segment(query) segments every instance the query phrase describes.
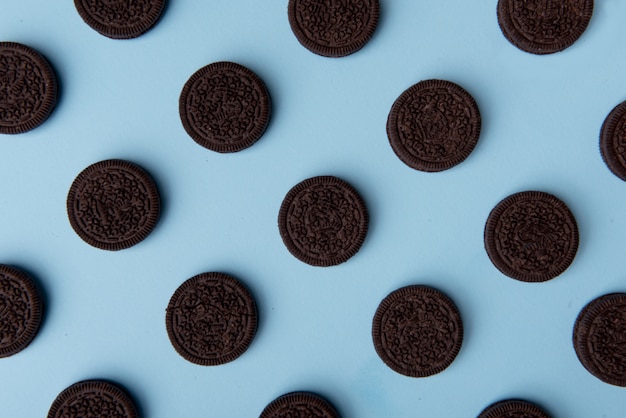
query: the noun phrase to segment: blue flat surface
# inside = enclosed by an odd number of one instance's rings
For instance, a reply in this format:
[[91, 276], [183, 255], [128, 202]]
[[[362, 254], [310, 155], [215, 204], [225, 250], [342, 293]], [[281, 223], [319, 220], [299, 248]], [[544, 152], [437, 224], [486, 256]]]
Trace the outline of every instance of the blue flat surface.
[[[344, 417], [474, 417], [491, 402], [515, 396], [539, 403], [556, 418], [622, 418], [626, 410], [626, 389], [600, 382], [581, 366], [572, 347], [571, 334], [577, 314], [586, 303], [601, 294], [626, 290], [623, 258], [626, 247], [626, 183], [614, 176], [603, 163], [597, 146], [600, 126], [611, 109], [626, 98], [626, 1], [598, 0], [588, 29], [572, 47], [554, 55], [536, 56], [518, 50], [503, 37], [496, 19], [496, 0], [464, 1], [381, 0], [381, 20], [372, 40], [358, 53], [336, 60], [315, 55], [298, 44], [287, 20], [287, 0], [171, 1], [158, 25], [138, 39], [120, 41], [103, 37], [83, 23], [71, 1], [2, 0], [0, 40], [25, 43], [43, 53], [54, 66], [61, 82], [60, 102], [50, 118], [40, 127], [25, 134], [0, 136], [0, 262], [24, 268], [36, 278], [46, 295], [45, 321], [33, 344], [17, 355], [0, 360], [0, 417], [42, 417], [62, 389], [84, 378], [106, 378], [127, 386], [146, 417], [256, 417], [277, 395], [296, 390], [311, 390], [328, 398]], [[502, 275], [491, 263], [483, 247], [483, 228], [489, 212], [502, 198], [525, 189], [551, 192], [567, 203], [578, 221], [581, 245], [572, 266], [556, 279], [540, 284], [522, 283]], [[259, 330], [249, 350], [233, 363], [204, 368], [186, 361], [171, 347], [165, 327], [165, 308], [173, 292], [185, 280], [206, 270], [234, 274], [250, 288], [259, 306]], [[477, 101], [484, 122], [478, 145], [465, 162], [439, 174], [411, 170], [394, 155], [384, 128], [391, 104], [408, 86], [432, 77], [460, 83]], [[163, 199], [163, 214], [154, 232], [139, 245], [119, 252], [101, 251], [84, 243], [71, 228], [64, 208], [67, 192], [76, 175], [91, 163], [118, 157], [138, 163], [154, 175]], [[371, 338], [371, 320], [380, 301], [391, 291], [409, 284], [430, 284], [455, 300], [464, 320], [465, 338], [460, 353], [448, 370], [419, 380], [394, 373], [377, 357]], [[185, 133], [178, 115], [178, 98], [185, 81], [199, 68], [215, 61], [234, 61], [251, 68], [266, 82], [274, 103], [271, 123], [261, 140], [241, 153], [222, 155], [200, 147]], [[316, 175], [335, 175], [351, 183], [364, 197], [371, 216], [370, 231], [360, 252], [346, 263], [330, 268], [311, 267], [295, 259], [283, 245], [276, 225], [283, 195], [297, 182]]]

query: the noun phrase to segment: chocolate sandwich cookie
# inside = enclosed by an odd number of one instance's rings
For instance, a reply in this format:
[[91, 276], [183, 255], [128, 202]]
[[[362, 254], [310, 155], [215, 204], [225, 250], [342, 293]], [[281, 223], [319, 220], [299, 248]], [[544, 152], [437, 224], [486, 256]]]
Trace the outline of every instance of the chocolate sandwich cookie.
[[626, 101], [616, 106], [608, 115], [602, 125], [600, 135], [600, 149], [601, 155], [605, 163], [612, 173], [626, 182]]
[[550, 415], [538, 406], [527, 401], [514, 399], [510, 399], [497, 402], [487, 407], [479, 414], [478, 418], [551, 418]]
[[48, 418], [67, 418], [71, 417], [90, 418], [138, 418], [138, 414], [137, 409], [132, 399], [126, 391], [117, 385], [103, 380], [85, 380], [74, 384], [62, 391], [54, 401], [48, 413]]
[[368, 227], [368, 214], [364, 201], [353, 187], [341, 179], [331, 176], [320, 176], [307, 179], [296, 185], [288, 192], [281, 205], [278, 218], [279, 231], [285, 246], [297, 259], [314, 266], [332, 266], [345, 262], [359, 250], [366, 238]]
[[279, 397], [266, 406], [259, 418], [281, 418], [285, 417], [302, 418], [339, 418], [340, 416], [333, 406], [327, 400], [316, 394], [308, 392], [292, 392]]
[[0, 358], [11, 356], [19, 352], [28, 346], [36, 336], [41, 324], [43, 309], [39, 293], [33, 280], [25, 273], [15, 268], [5, 265], [0, 265]]
[[487, 254], [494, 265], [505, 275], [524, 282], [543, 282], [556, 277], [565, 271], [572, 262], [578, 249], [579, 237], [576, 220], [566, 204], [551, 194], [535, 191], [527, 191], [514, 194], [502, 200], [489, 214], [484, 231], [484, 243]]
[[421, 285], [413, 285], [401, 288], [389, 294], [380, 304], [374, 316], [372, 327], [372, 336], [375, 350], [386, 365], [398, 373], [412, 377], [427, 377], [441, 372], [451, 364], [460, 350], [463, 339], [463, 326], [460, 314], [454, 302], [442, 292], [430, 287]]
[[179, 100], [179, 113], [184, 128], [191, 138], [205, 148], [222, 153], [230, 153], [240, 151], [254, 144], [264, 133], [269, 123], [271, 108], [270, 95], [263, 81], [251, 70], [241, 65], [230, 62], [218, 62], [206, 66], [194, 73], [184, 85]]
[[50, 64], [40, 53], [25, 45], [13, 42], [0, 42], [0, 134], [17, 134], [26, 132], [39, 126], [48, 118], [56, 104], [58, 86], [55, 74]]
[[593, 375], [605, 382], [617, 386], [626, 387], [626, 297], [626, 293], [611, 293], [597, 298], [587, 304], [581, 311], [576, 320], [573, 332], [573, 343], [575, 351], [582, 365]]
[[393, 104], [388, 117], [386, 129], [390, 144], [395, 153], [405, 164], [414, 169], [427, 172], [437, 172], [449, 169], [465, 160], [476, 146], [481, 130], [481, 117], [477, 104], [471, 95], [457, 84], [443, 80], [426, 80], [418, 83], [403, 92]]
[[497, 7], [497, 17], [500, 28], [505, 37], [514, 45], [524, 51], [535, 54], [548, 54], [561, 51], [572, 45], [583, 33], [587, 27], [592, 16], [594, 4], [593, 0], [561, 0], [557, 1], [545, 0], [499, 0]]
[[243, 354], [249, 347], [256, 333], [257, 325], [257, 310], [254, 298], [245, 286], [235, 278], [225, 274], [212, 272], [200, 274], [185, 281], [175, 292], [169, 302], [166, 312], [166, 327], [171, 344], [182, 357], [193, 363], [206, 366], [213, 366], [231, 362]]
[[379, 0], [290, 0], [288, 6], [288, 16], [291, 29], [300, 43], [307, 49], [316, 54], [327, 57], [342, 57], [354, 53], [363, 47], [372, 37], [377, 25], [379, 16]]
[[123, 1], [117, 0], [113, 1], [107, 0], [74, 0], [75, 6], [79, 14], [86, 24], [104, 36], [115, 39], [129, 39], [138, 37], [149, 30], [156, 24], [164, 10], [166, 0], [143, 0]]
[[105, 160], [89, 166], [80, 173], [72, 184], [67, 197], [67, 212], [72, 228], [88, 244], [101, 249], [115, 251], [130, 247], [145, 239], [154, 228], [160, 215], [160, 197], [154, 181], [146, 171], [137, 165], [123, 160]]

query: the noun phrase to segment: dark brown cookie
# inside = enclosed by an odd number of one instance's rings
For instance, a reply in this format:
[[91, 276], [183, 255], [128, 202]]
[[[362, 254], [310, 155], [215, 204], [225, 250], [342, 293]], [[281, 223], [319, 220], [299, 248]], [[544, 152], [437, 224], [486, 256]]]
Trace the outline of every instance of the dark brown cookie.
[[25, 273], [15, 268], [5, 265], [0, 265], [0, 358], [14, 355], [28, 346], [36, 336], [41, 324], [43, 307], [38, 290], [32, 279]]
[[460, 350], [463, 339], [463, 326], [460, 314], [454, 302], [442, 292], [430, 287], [421, 285], [413, 285], [401, 288], [389, 294], [380, 304], [373, 319], [372, 332], [373, 341], [376, 351], [385, 364], [398, 373], [412, 377], [427, 377], [441, 372], [451, 364]]
[[536, 405], [527, 401], [514, 399], [510, 399], [497, 402], [489, 406], [482, 411], [478, 417], [479, 418], [551, 418], [549, 414]]
[[67, 212], [71, 225], [77, 234], [88, 244], [101, 249], [115, 251], [131, 247], [146, 238], [156, 225], [160, 212], [160, 197], [154, 181], [144, 169], [132, 163], [121, 160], [106, 160], [94, 164], [83, 170], [74, 181], [69, 191], [67, 199]]
[[74, 384], [62, 391], [53, 402], [48, 413], [48, 418], [64, 418], [69, 417], [92, 418], [138, 418], [137, 409], [131, 397], [119, 386], [109, 382], [101, 380], [85, 380]]
[[600, 134], [600, 149], [601, 155], [605, 163], [613, 174], [626, 182], [626, 101], [616, 106], [609, 114], [606, 118], [602, 126]]
[[293, 32], [300, 43], [306, 48], [316, 54], [327, 57], [342, 57], [354, 53], [363, 47], [372, 37], [377, 25], [379, 16], [379, 0], [290, 0], [288, 6], [288, 18]]
[[481, 130], [481, 118], [478, 107], [472, 96], [457, 84], [443, 80], [426, 80], [418, 83], [403, 92], [394, 103], [389, 113], [386, 128], [389, 141], [393, 150], [400, 159], [411, 168], [427, 172], [436, 172], [448, 169], [464, 161], [476, 146]]
[[41, 54], [26, 45], [12, 42], [0, 42], [0, 134], [19, 134], [33, 129], [42, 124], [50, 115], [57, 102], [57, 79], [51, 66]]
[[551, 194], [535, 191], [527, 191], [514, 194], [502, 200], [489, 214], [484, 231], [484, 242], [487, 253], [493, 264], [505, 275], [524, 282], [542, 282], [555, 278], [566, 270], [572, 262], [578, 249], [579, 237], [576, 220], [566, 204]]
[[339, 418], [340, 416], [333, 406], [327, 400], [316, 394], [308, 392], [292, 392], [279, 397], [266, 406], [259, 418], [283, 418], [287, 417], [294, 418]]
[[200, 274], [185, 281], [175, 292], [171, 298], [166, 311], [166, 326], [169, 338], [173, 346], [182, 357], [193, 363], [206, 366], [215, 366], [235, 360], [247, 350], [255, 336], [257, 327], [257, 310], [254, 298], [243, 284], [229, 275], [214, 272]]
[[364, 201], [353, 187], [339, 178], [331, 176], [320, 176], [305, 180], [293, 187], [287, 194], [283, 201], [279, 212], [278, 221], [279, 230], [283, 241], [288, 250], [298, 259], [313, 266], [332, 266], [345, 262], [359, 250], [366, 238], [368, 227], [368, 214]]
[[187, 133], [201, 146], [220, 153], [230, 153], [240, 151], [254, 144], [263, 134], [268, 126], [271, 110], [271, 103], [269, 93], [263, 81], [254, 73], [244, 66], [230, 62], [218, 62], [206, 66], [194, 73], [184, 86], [179, 99], [179, 112], [182, 123]]
[[104, 36], [115, 39], [129, 39], [138, 37], [149, 30], [156, 24], [164, 10], [166, 0], [143, 0], [123, 1], [117, 0], [113, 1], [107, 0], [74, 0], [75, 6], [79, 14], [86, 24]]
[[613, 293], [596, 298], [585, 306], [581, 311], [576, 320], [573, 332], [573, 343], [577, 356], [584, 367], [592, 374], [604, 382], [617, 386], [626, 387], [626, 293]]
[[561, 0], [557, 1], [541, 0], [498, 0], [497, 15], [499, 25], [504, 36], [514, 45], [520, 49], [527, 52], [540, 55], [553, 53], [561, 51], [572, 45], [584, 32], [592, 16], [594, 4], [593, 0]]

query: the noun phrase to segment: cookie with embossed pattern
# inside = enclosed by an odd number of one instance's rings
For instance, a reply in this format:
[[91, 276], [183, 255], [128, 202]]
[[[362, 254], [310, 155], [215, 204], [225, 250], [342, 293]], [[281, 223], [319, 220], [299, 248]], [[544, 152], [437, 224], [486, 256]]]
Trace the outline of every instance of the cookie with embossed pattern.
[[359, 50], [371, 39], [378, 23], [380, 10], [379, 9], [379, 0], [290, 0], [288, 6], [288, 17], [291, 28], [299, 42], [306, 48], [316, 54], [327, 57], [341, 57], [349, 55]]
[[184, 128], [191, 138], [205, 148], [222, 153], [230, 153], [240, 151], [251, 146], [263, 135], [269, 123], [271, 108], [270, 95], [263, 81], [251, 70], [241, 65], [230, 62], [217, 62], [203, 67], [192, 75], [184, 86], [179, 99], [179, 113]]
[[39, 126], [49, 117], [57, 102], [57, 92], [58, 88], [56, 76], [50, 64], [40, 53], [25, 45], [13, 42], [0, 42], [0, 134], [17, 134], [26, 132]]
[[0, 358], [11, 356], [25, 349], [34, 339], [40, 327], [43, 311], [42, 302], [37, 287], [31, 278], [21, 270], [5, 265], [0, 265]]
[[160, 196], [152, 177], [142, 168], [135, 164], [122, 160], [105, 160], [89, 166], [78, 175], [71, 186], [67, 198], [67, 212], [72, 228], [85, 242], [97, 248], [114, 251], [125, 249], [135, 245], [147, 237], [156, 225], [160, 214]]
[[138, 418], [137, 408], [129, 394], [122, 388], [116, 384], [107, 381], [94, 379], [77, 382], [64, 390], [59, 394], [50, 407], [47, 418], [65, 418], [69, 417], [92, 418]]
[[211, 272], [198, 275], [187, 280], [176, 290], [169, 302], [166, 312], [166, 329], [172, 345], [181, 356], [192, 363], [207, 366], [219, 365], [233, 361], [246, 351], [254, 338], [257, 328], [257, 310], [255, 300], [247, 288], [239, 281], [233, 277], [222, 273]]
[[598, 297], [587, 304], [581, 311], [576, 320], [573, 332], [573, 345], [580, 362], [592, 375], [605, 382], [617, 386], [626, 387], [626, 293], [612, 293]]
[[391, 146], [396, 154], [405, 164], [414, 169], [427, 172], [438, 172], [454, 167], [466, 159], [474, 149], [479, 139], [481, 128], [481, 117], [477, 104], [471, 95], [459, 85], [446, 80], [426, 80], [418, 83], [403, 92], [393, 104], [387, 119], [386, 131]]
[[541, 408], [535, 404], [527, 401], [515, 399], [509, 399], [494, 403], [487, 407], [479, 414], [478, 418], [551, 418], [550, 415]]
[[75, 6], [79, 14], [86, 24], [104, 36], [114, 39], [128, 39], [135, 38], [145, 33], [155, 25], [161, 16], [165, 8], [166, 0], [135, 0], [131, 1], [117, 0], [74, 0]]
[[316, 394], [308, 392], [292, 392], [279, 397], [266, 406], [259, 418], [281, 418], [285, 417], [300, 418], [339, 418], [340, 416], [333, 406], [324, 398]]
[[497, 17], [500, 28], [504, 36], [514, 45], [523, 51], [539, 55], [555, 53], [564, 50], [573, 44], [583, 33], [587, 27], [592, 16], [594, 4], [593, 0], [499, 0], [497, 7]]
[[427, 377], [442, 372], [453, 362], [460, 350], [463, 339], [463, 326], [461, 316], [454, 302], [442, 292], [431, 287], [420, 285], [411, 285], [399, 289], [389, 294], [380, 304], [373, 318], [372, 335], [375, 350], [386, 365], [398, 373], [412, 377]]
[[576, 220], [567, 205], [556, 197], [548, 193], [535, 191], [527, 191], [514, 194], [502, 200], [489, 214], [484, 231], [484, 242], [487, 253], [492, 262], [503, 274], [518, 280], [528, 282], [542, 282], [555, 278], [565, 271], [572, 262], [578, 249], [579, 235]]
[[600, 135], [600, 149], [601, 155], [605, 163], [612, 173], [626, 182], [626, 101], [616, 106], [608, 115], [602, 125]]
[[300, 182], [288, 192], [281, 205], [278, 218], [279, 232], [286, 247], [297, 259], [314, 266], [331, 266], [343, 263], [356, 254], [362, 245], [367, 234], [369, 218], [364, 201], [355, 189], [345, 181], [333, 176], [318, 176]]

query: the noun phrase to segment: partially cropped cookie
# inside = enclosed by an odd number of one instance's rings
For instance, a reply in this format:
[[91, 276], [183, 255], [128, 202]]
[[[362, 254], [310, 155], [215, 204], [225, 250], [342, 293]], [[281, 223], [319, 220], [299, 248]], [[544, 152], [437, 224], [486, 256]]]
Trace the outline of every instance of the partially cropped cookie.
[[453, 362], [460, 350], [463, 340], [463, 326], [461, 316], [454, 302], [442, 292], [431, 287], [420, 285], [413, 285], [401, 288], [389, 294], [380, 304], [374, 316], [372, 327], [372, 337], [376, 352], [386, 365], [398, 373], [412, 377], [426, 377], [442, 372]]
[[523, 51], [535, 54], [548, 54], [561, 51], [572, 45], [583, 33], [587, 27], [592, 16], [594, 4], [593, 0], [561, 0], [555, 1], [539, 0], [499, 0], [497, 7], [498, 22], [505, 37], [514, 45]]
[[588, 303], [581, 311], [576, 320], [573, 332], [573, 344], [577, 355], [582, 365], [593, 375], [605, 382], [617, 386], [626, 387], [626, 293], [611, 293], [597, 298]]
[[40, 327], [43, 313], [43, 306], [39, 292], [33, 280], [24, 272], [16, 268], [5, 265], [0, 265], [0, 358], [11, 356], [25, 349], [34, 339]]
[[74, 384], [62, 391], [53, 402], [48, 413], [47, 418], [138, 418], [138, 414], [136, 406], [129, 394], [119, 385], [103, 380], [85, 380]]
[[449, 169], [461, 163], [471, 154], [479, 139], [481, 128], [481, 117], [477, 104], [471, 95], [459, 85], [445, 80], [426, 80], [418, 83], [403, 92], [395, 101], [388, 116], [386, 130], [391, 147], [400, 160], [413, 169], [428, 172], [437, 172]]
[[279, 397], [266, 406], [259, 418], [339, 418], [340, 416], [333, 406], [324, 398], [316, 394], [309, 392], [292, 392]]
[[333, 266], [344, 262], [356, 254], [361, 247], [367, 234], [369, 219], [367, 209], [363, 200], [357, 191], [348, 183], [334, 176], [318, 176], [300, 182], [288, 192], [281, 205], [278, 218], [279, 231], [285, 246], [297, 259], [314, 266]]
[[17, 134], [29, 131], [39, 126], [49, 117], [57, 102], [57, 78], [50, 64], [45, 57], [31, 47], [16, 42], [0, 42], [0, 134]]
[[576, 220], [567, 205], [556, 197], [548, 193], [536, 191], [527, 191], [511, 195], [496, 205], [489, 215], [484, 229], [484, 245], [490, 260], [503, 274], [518, 280], [528, 282], [542, 282], [555, 278], [565, 271], [573, 261], [578, 248], [579, 236]]
[[329, 57], [342, 57], [353, 53], [361, 49], [370, 39], [373, 35], [377, 25], [380, 11], [379, 10], [379, 0], [290, 0], [288, 6], [288, 17], [291, 28], [297, 39], [305, 48], [318, 55]]
[[67, 198], [67, 211], [71, 226], [81, 239], [97, 248], [114, 251], [131, 247], [145, 239], [155, 227], [160, 215], [160, 197], [156, 185], [149, 173], [136, 164], [122, 160], [105, 160], [89, 166], [78, 175], [71, 186]]
[[494, 403], [483, 410], [478, 416], [478, 418], [551, 418], [550, 415], [541, 408], [535, 404], [527, 401], [515, 399], [509, 399]]
[[239, 64], [231, 62], [217, 62], [206, 66], [195, 72], [184, 85], [179, 100], [179, 113], [184, 128], [190, 137], [200, 145], [210, 150], [222, 153], [231, 153], [240, 151], [253, 145], [264, 133], [269, 123], [271, 108], [270, 96], [265, 84], [253, 71]]
[[626, 101], [616, 106], [609, 114], [606, 118], [601, 128], [600, 137], [600, 149], [601, 155], [605, 163], [612, 173], [626, 182]]
[[122, 1], [96, 0], [74, 0], [75, 6], [79, 14], [86, 24], [104, 36], [115, 39], [129, 39], [138, 37], [153, 27], [157, 22], [161, 16], [165, 8], [166, 0], [144, 0]]
[[198, 365], [213, 366], [231, 362], [243, 354], [251, 344], [257, 329], [257, 310], [255, 300], [245, 285], [235, 278], [223, 273], [212, 272], [198, 275], [187, 280], [176, 290], [169, 302], [166, 312], [166, 329], [172, 345], [183, 358]]

